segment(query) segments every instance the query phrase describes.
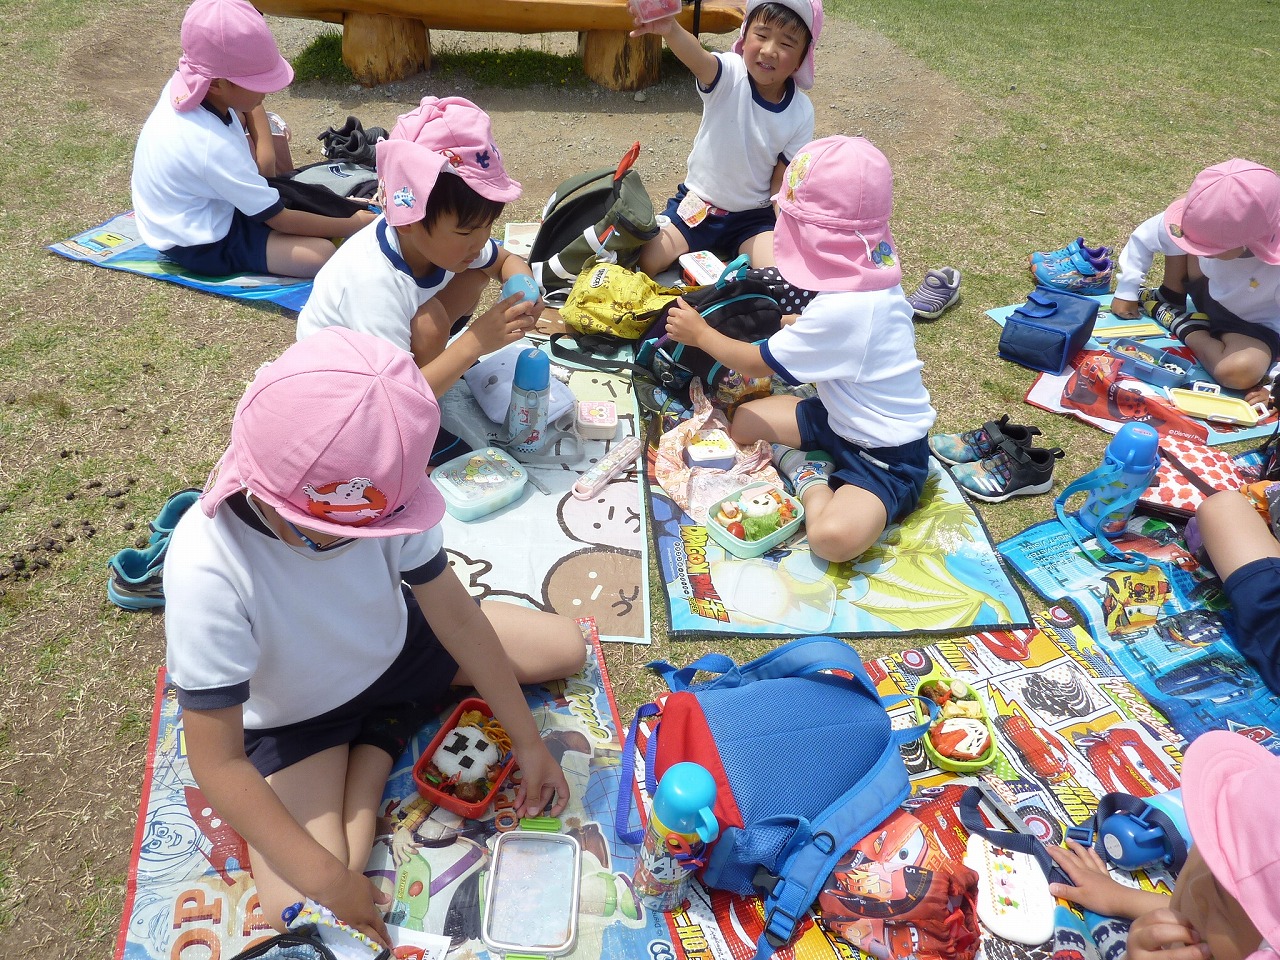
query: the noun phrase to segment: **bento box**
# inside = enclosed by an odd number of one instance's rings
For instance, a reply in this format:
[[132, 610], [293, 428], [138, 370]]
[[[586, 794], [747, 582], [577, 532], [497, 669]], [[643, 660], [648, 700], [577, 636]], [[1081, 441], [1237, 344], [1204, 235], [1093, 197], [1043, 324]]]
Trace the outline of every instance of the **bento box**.
[[435, 468], [431, 474], [431, 478], [444, 499], [449, 514], [464, 522], [474, 520], [496, 511], [518, 499], [523, 491], [528, 478], [525, 468], [503, 451], [493, 447], [486, 447], [455, 458]]
[[578, 840], [570, 835], [537, 831], [514, 830], [500, 834], [494, 847], [492, 864], [486, 882], [481, 938], [491, 956], [538, 958], [553, 958], [572, 952], [576, 944], [580, 894], [581, 847]]
[[[473, 819], [479, 819], [493, 803], [498, 793], [515, 768], [515, 757], [508, 748], [492, 744], [489, 737], [480, 737], [481, 726], [458, 727], [465, 713], [476, 711], [492, 721], [492, 711], [484, 700], [472, 696], [463, 700], [450, 715], [414, 765], [413, 778], [419, 792], [427, 800], [461, 816]], [[461, 797], [448, 785], [454, 771], [446, 773], [435, 768], [435, 757], [443, 749], [460, 770], [475, 769], [484, 776], [483, 794], [474, 800]], [[497, 761], [492, 760], [495, 745], [497, 749]]]
[[[994, 728], [985, 704], [975, 689], [965, 682], [945, 677], [933, 677], [920, 680], [915, 690], [917, 696], [933, 700], [939, 707], [939, 714], [921, 740], [925, 753], [933, 764], [943, 770], [961, 773], [973, 772], [990, 764], [995, 758], [997, 750]], [[957, 756], [944, 751], [961, 751], [968, 744], [979, 740], [985, 734], [985, 747], [969, 756]], [[923, 704], [917, 701], [915, 707], [919, 721], [924, 722], [929, 715]]]
[[1120, 372], [1159, 387], [1182, 387], [1189, 381], [1191, 369], [1191, 362], [1170, 351], [1151, 346], [1131, 338], [1119, 338], [1108, 347], [1109, 352], [1121, 361]]
[[760, 481], [749, 484], [717, 502], [709, 509], [706, 527], [711, 538], [734, 556], [745, 558], [758, 557], [796, 533], [803, 522], [804, 508], [798, 500], [768, 482]]

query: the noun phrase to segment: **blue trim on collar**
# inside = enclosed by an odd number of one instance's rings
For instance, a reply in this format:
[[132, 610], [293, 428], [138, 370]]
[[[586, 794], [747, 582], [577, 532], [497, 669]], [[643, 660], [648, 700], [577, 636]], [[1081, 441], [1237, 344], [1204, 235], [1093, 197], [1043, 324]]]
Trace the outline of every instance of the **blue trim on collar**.
[[200, 106], [218, 118], [225, 126], [231, 126], [231, 111], [220, 112], [207, 101], [207, 99], [201, 102]]
[[439, 267], [435, 267], [424, 276], [420, 277], [415, 275], [397, 248], [398, 244], [393, 245], [388, 233], [389, 225], [384, 217], [377, 222], [376, 234], [379, 246], [384, 255], [395, 268], [409, 277], [421, 288], [427, 288], [442, 285], [445, 281], [447, 271]]
[[755, 105], [774, 113], [782, 113], [790, 106], [796, 91], [796, 85], [793, 77], [787, 77], [783, 98], [777, 103], [773, 103], [763, 98], [759, 93], [755, 82], [748, 72], [747, 77]]

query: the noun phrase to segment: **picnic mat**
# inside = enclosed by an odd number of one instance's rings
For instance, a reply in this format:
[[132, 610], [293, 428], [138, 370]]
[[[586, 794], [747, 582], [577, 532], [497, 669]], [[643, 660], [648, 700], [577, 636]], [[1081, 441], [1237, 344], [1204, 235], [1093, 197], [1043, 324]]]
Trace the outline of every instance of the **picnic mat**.
[[269, 302], [293, 311], [300, 311], [310, 295], [313, 281], [294, 278], [246, 273], [220, 278], [205, 277], [190, 273], [141, 240], [133, 213], [129, 211], [118, 215], [102, 224], [66, 240], [50, 245], [48, 249], [67, 258], [107, 268], [146, 276], [222, 296], [257, 302]]
[[[1111, 296], [1093, 298], [1103, 305], [1093, 335], [1063, 374], [1039, 373], [1023, 398], [1028, 404], [1050, 412], [1068, 415], [1113, 434], [1125, 422], [1136, 420], [1149, 423], [1162, 434], [1173, 433], [1194, 437], [1211, 446], [1264, 437], [1274, 430], [1277, 415], [1273, 412], [1253, 426], [1236, 426], [1191, 418], [1177, 410], [1169, 400], [1167, 390], [1118, 372], [1119, 363], [1106, 346], [1122, 336], [1141, 339], [1155, 348], [1168, 350], [1189, 362], [1192, 381], [1213, 381], [1189, 348], [1166, 335], [1165, 331], [1146, 318], [1130, 319], [1115, 317], [1107, 311]], [[985, 311], [1002, 327], [1018, 304]], [[1239, 392], [1223, 391], [1228, 396], [1242, 396]]]
[[[1043, 598], [1052, 601], [1068, 601], [1083, 619], [1095, 644], [1169, 721], [1186, 742], [1211, 729], [1230, 729], [1249, 736], [1274, 753], [1280, 753], [1280, 703], [1232, 644], [1233, 617], [1218, 580], [1189, 553], [1177, 527], [1166, 521], [1136, 515], [1128, 524], [1128, 533], [1114, 541], [1122, 550], [1137, 551], [1154, 561], [1147, 571], [1135, 573], [1100, 567], [1092, 563], [1057, 519], [1040, 523], [1000, 544], [998, 549]], [[1094, 555], [1101, 556], [1091, 540], [1084, 541]]]
[[[573, 617], [594, 617], [603, 641], [650, 642], [641, 482], [637, 474], [623, 474], [586, 502], [570, 496], [570, 489], [583, 471], [606, 453], [613, 442], [583, 441], [576, 451], [571, 440], [560, 440], [548, 446], [547, 457], [564, 456], [567, 462], [529, 467], [531, 481], [515, 503], [468, 523], [446, 514], [442, 522], [447, 555], [463, 583], [474, 597], [502, 599]], [[442, 398], [442, 423], [476, 447], [495, 441], [501, 428], [487, 419], [462, 380]], [[575, 370], [569, 374], [569, 386], [578, 400], [609, 399], [616, 402], [620, 424], [618, 439], [635, 433], [636, 421], [628, 380], [599, 372]]]
[[1025, 626], [1031, 621], [1023, 598], [1004, 570], [980, 520], [964, 500], [949, 474], [932, 460], [921, 505], [901, 524], [892, 524], [878, 542], [855, 562], [831, 564], [813, 557], [802, 534], [757, 558], [741, 559], [728, 554], [665, 493], [657, 482], [650, 456], [647, 475], [652, 533], [672, 638], [717, 634], [787, 637], [820, 634], [848, 637], [894, 633], [937, 634]]

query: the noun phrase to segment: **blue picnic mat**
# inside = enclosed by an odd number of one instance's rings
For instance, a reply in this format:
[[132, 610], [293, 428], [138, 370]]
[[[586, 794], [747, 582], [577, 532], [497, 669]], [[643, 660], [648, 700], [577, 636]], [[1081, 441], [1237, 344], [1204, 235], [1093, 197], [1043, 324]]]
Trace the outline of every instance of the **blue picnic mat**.
[[130, 211], [116, 216], [102, 224], [66, 240], [50, 245], [48, 249], [64, 257], [106, 268], [145, 276], [221, 296], [256, 302], [268, 302], [296, 312], [306, 303], [312, 288], [312, 280], [248, 273], [218, 278], [206, 277], [192, 274], [148, 245], [140, 238], [134, 214]]

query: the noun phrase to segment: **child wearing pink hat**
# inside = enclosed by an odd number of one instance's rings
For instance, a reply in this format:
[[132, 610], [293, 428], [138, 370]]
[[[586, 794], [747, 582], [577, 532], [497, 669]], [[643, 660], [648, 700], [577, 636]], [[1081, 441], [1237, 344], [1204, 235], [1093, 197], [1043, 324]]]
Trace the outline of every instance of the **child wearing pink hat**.
[[[1120, 274], [1112, 301], [1112, 312], [1121, 317], [1137, 317], [1145, 309], [1192, 349], [1209, 374], [1224, 387], [1245, 391], [1262, 381], [1280, 355], [1280, 177], [1268, 167], [1238, 157], [1210, 167], [1198, 174], [1187, 193], [1134, 230], [1119, 259]], [[1165, 256], [1160, 288], [1141, 287], [1157, 252]], [[1194, 310], [1186, 310], [1188, 294]]]
[[817, 293], [795, 321], [760, 345], [734, 340], [718, 332], [681, 299], [670, 313], [667, 332], [677, 341], [699, 347], [727, 367], [752, 377], [778, 376], [789, 384], [814, 383], [818, 395], [806, 399], [778, 394], [739, 406], [731, 425], [731, 436], [742, 445], [763, 439], [774, 444], [774, 460], [804, 506], [807, 537], [813, 554], [834, 563], [856, 559], [880, 537], [889, 522], [898, 522], [917, 506], [928, 472], [927, 434], [936, 416], [921, 377], [922, 364], [915, 350], [913, 311], [902, 290], [897, 249], [889, 228], [892, 205], [892, 174], [886, 157], [866, 139], [832, 136], [805, 145], [787, 167], [777, 196], [778, 218], [772, 242], [778, 270], [787, 284]]
[[[519, 198], [522, 186], [507, 175], [486, 113], [467, 99], [424, 97], [418, 109], [400, 116], [388, 139], [377, 143], [377, 167], [384, 197], [384, 213], [374, 224], [347, 241], [317, 277], [311, 295], [299, 316], [296, 333], [299, 340], [332, 325], [369, 332], [411, 352], [436, 395], [441, 397], [478, 358], [522, 338], [534, 325], [542, 306], [513, 295], [500, 301], [468, 325], [452, 342], [447, 342], [456, 323], [472, 311], [489, 279], [500, 283], [517, 274], [531, 275], [527, 263], [491, 239], [491, 227], [507, 203]], [[464, 451], [457, 440], [443, 430], [435, 463]]]
[[694, 75], [703, 105], [702, 119], [689, 156], [686, 177], [664, 211], [670, 223], [642, 248], [638, 269], [655, 276], [689, 250], [713, 250], [728, 255], [749, 254], [753, 267], [768, 267], [774, 263], [771, 237], [776, 214], [769, 201], [779, 188], [786, 164], [814, 135], [814, 110], [804, 91], [813, 85], [815, 50], [823, 24], [822, 0], [748, 0], [740, 36], [729, 53], [711, 53], [672, 16], [637, 25], [630, 35], [660, 35]]
[[[373, 220], [373, 212], [362, 210], [345, 219], [285, 208], [278, 191], [266, 181], [253, 148], [265, 159], [274, 155], [270, 125], [262, 105], [265, 95], [287, 87], [294, 71], [281, 55], [262, 15], [245, 0], [197, 0], [188, 9], [181, 28], [182, 57], [141, 132], [135, 150], [131, 187], [136, 218], [142, 240], [194, 273], [217, 276], [251, 272], [311, 278], [335, 252], [331, 238], [348, 237]], [[254, 146], [247, 137], [242, 115], [248, 115]]]
[[1182, 799], [1193, 843], [1170, 897], [1123, 885], [1112, 879], [1103, 860], [1093, 850], [1070, 841], [1067, 848], [1048, 846], [1049, 853], [1075, 884], [1050, 884], [1053, 895], [1075, 902], [1098, 914], [1133, 919], [1128, 931], [1127, 958], [1137, 960], [1280, 960], [1280, 837], [1275, 828], [1275, 799], [1280, 793], [1280, 759], [1247, 737], [1229, 731], [1213, 731], [1200, 735], [1186, 751], [1182, 768]]
[[474, 685], [511, 737], [523, 776], [516, 803], [520, 815], [562, 812], [569, 796], [566, 778], [544, 744], [519, 686], [571, 675], [582, 667], [585, 645], [573, 620], [508, 604], [474, 601], [447, 561], [439, 525], [445, 503], [425, 472], [440, 416], [436, 400], [409, 354], [372, 335], [334, 327], [294, 345], [260, 370], [236, 407], [229, 446], [207, 480], [198, 508], [187, 511], [172, 534], [165, 567], [167, 667], [181, 706], [191, 771], [213, 808], [246, 839], [263, 914], [279, 929], [283, 909], [305, 897], [329, 907], [339, 918], [386, 944], [386, 931], [378, 905], [388, 901], [364, 874], [386, 777], [408, 741], [452, 696], [451, 685]]

